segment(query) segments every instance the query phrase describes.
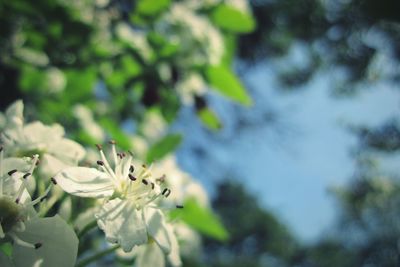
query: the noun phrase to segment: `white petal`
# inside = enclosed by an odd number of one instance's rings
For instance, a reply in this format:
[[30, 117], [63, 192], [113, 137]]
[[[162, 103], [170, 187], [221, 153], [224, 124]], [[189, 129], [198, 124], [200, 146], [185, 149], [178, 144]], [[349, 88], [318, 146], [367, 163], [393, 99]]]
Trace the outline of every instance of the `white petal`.
[[142, 211], [134, 208], [134, 206], [126, 201], [117, 198], [107, 202], [96, 216], [99, 228], [100, 228], [105, 232], [107, 241], [114, 243], [119, 243], [124, 251], [128, 252], [132, 250], [133, 246], [145, 244], [148, 240], [147, 235], [146, 226], [143, 219]]
[[180, 256], [179, 244], [175, 233], [173, 228], [172, 225], [166, 225], [168, 234], [171, 244], [171, 249], [169, 254], [168, 255], [168, 259], [172, 266], [174, 267], [178, 267], [182, 265], [181, 259]]
[[153, 237], [153, 238], [163, 251], [163, 252], [167, 254], [170, 253], [171, 248], [171, 244], [167, 230], [165, 221], [164, 216], [161, 212], [162, 211], [151, 208], [146, 208], [145, 211], [145, 217], [149, 236]]
[[128, 155], [120, 160], [119, 164], [117, 165], [115, 169], [116, 175], [117, 177], [126, 178], [128, 177], [129, 171], [131, 165], [132, 159], [132, 157]]
[[139, 249], [135, 263], [135, 267], [164, 267], [165, 265], [165, 260], [164, 255], [162, 251], [158, 246], [157, 244], [153, 243], [149, 243], [148, 245], [142, 246], [137, 249]]
[[78, 241], [75, 233], [69, 225], [57, 215], [49, 218], [42, 218], [31, 220], [26, 223], [26, 230], [18, 235], [22, 240], [34, 244], [38, 242], [42, 243], [42, 247], [35, 249], [14, 245], [12, 257], [17, 267], [33, 266], [38, 260], [44, 260], [40, 266], [45, 267], [69, 267], [74, 266], [77, 257]]
[[64, 138], [63, 138], [59, 140], [58, 141], [49, 143], [47, 147], [47, 151], [48, 153], [53, 155], [66, 163], [75, 164], [79, 161], [84, 157], [86, 152], [85, 151], [83, 147], [79, 144], [71, 140]]
[[29, 162], [20, 158], [15, 158], [11, 157], [13, 158], [7, 158], [3, 159], [2, 166], [3, 175], [4, 174], [8, 173], [10, 171], [15, 169], [21, 172], [26, 172], [30, 169], [31, 165]]
[[65, 191], [71, 194], [82, 197], [93, 197], [102, 198], [107, 197], [112, 195], [114, 190], [112, 178], [108, 176], [108, 175], [93, 168], [77, 167], [70, 167], [58, 173], [54, 178], [59, 186]]
[[7, 121], [8, 124], [7, 127], [22, 127], [24, 118], [23, 117], [23, 110], [24, 106], [22, 101], [20, 100], [18, 100], [8, 107], [6, 111]]
[[39, 121], [34, 121], [24, 126], [23, 131], [25, 137], [28, 143], [32, 143], [37, 145], [41, 149], [52, 143], [61, 139], [64, 133], [62, 127], [57, 124], [50, 126], [45, 125]]
[[41, 174], [43, 174], [45, 178], [49, 178], [53, 176], [62, 170], [72, 166], [65, 163], [51, 155], [46, 153], [41, 157], [40, 170]]

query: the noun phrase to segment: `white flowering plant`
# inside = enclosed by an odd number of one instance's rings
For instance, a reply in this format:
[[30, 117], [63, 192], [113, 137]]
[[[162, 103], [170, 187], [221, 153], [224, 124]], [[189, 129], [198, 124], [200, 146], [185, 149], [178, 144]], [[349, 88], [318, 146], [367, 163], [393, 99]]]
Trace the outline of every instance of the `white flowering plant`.
[[223, 125], [208, 103], [208, 94], [216, 92], [239, 104], [250, 106], [252, 101], [239, 79], [232, 70], [235, 52], [236, 36], [251, 32], [256, 26], [250, 9], [246, 0], [216, 0], [200, 1], [184, 0], [138, 1], [80, 0], [44, 0], [39, 3], [23, 0], [5, 1], [0, 10], [3, 31], [0, 36], [0, 100], [0, 141], [1, 151], [0, 176], [0, 266], [81, 266], [111, 262], [115, 265], [154, 266], [182, 266], [187, 258], [201, 255], [201, 234], [219, 240], [227, 240], [228, 233], [213, 212], [206, 192], [200, 182], [180, 168], [174, 152], [183, 140], [182, 134], [171, 132], [170, 126], [178, 115], [181, 107], [192, 108], [207, 130], [218, 131]]
[[[207, 194], [203, 187], [186, 173], [180, 170], [172, 154], [166, 151], [155, 153], [159, 161], [148, 166], [130, 151], [120, 151], [113, 139], [104, 147], [97, 143], [98, 155], [89, 155], [91, 151], [64, 136], [64, 128], [58, 124], [49, 126], [37, 121], [26, 123], [23, 115], [24, 105], [22, 101], [18, 100], [8, 107], [2, 115], [6, 120], [1, 129], [0, 166], [0, 266], [85, 266], [103, 259], [105, 255], [116, 251], [114, 258], [117, 262], [127, 258], [137, 266], [182, 266], [181, 253], [181, 244], [190, 245], [191, 240], [199, 246], [197, 230], [221, 240], [228, 236], [216, 217], [202, 217], [196, 218], [218, 230], [214, 232], [200, 227], [185, 215], [185, 205], [189, 203], [189, 211], [193, 214], [193, 209], [210, 210]], [[144, 150], [152, 151], [156, 148], [145, 147]], [[103, 247], [99, 253], [92, 252]], [[93, 244], [96, 248], [92, 248], [86, 244]]]

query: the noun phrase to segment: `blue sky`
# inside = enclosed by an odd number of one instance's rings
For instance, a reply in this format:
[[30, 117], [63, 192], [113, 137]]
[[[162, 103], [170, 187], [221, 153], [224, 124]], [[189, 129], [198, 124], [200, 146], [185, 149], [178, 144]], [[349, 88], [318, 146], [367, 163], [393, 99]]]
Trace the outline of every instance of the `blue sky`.
[[[178, 153], [179, 160], [183, 168], [201, 180], [212, 193], [215, 182], [225, 176], [242, 181], [251, 192], [257, 195], [262, 205], [272, 210], [285, 223], [290, 227], [295, 235], [304, 241], [313, 241], [321, 234], [329, 230], [335, 218], [335, 200], [332, 194], [328, 193], [329, 188], [346, 184], [351, 178], [355, 168], [350, 152], [357, 145], [357, 139], [346, 129], [345, 125], [378, 125], [388, 119], [399, 115], [399, 96], [395, 86], [385, 83], [377, 83], [366, 86], [356, 96], [348, 98], [332, 98], [332, 86], [340, 79], [341, 71], [330, 70], [317, 74], [310, 83], [294, 92], [281, 91], [274, 72], [275, 64], [259, 64], [244, 76], [244, 80], [255, 100], [255, 105], [250, 109], [237, 106], [217, 95], [210, 97], [210, 103], [220, 116], [225, 126], [223, 130], [216, 134], [211, 134], [200, 125], [194, 123], [195, 118], [189, 109], [183, 110], [175, 128], [185, 134], [185, 140]], [[236, 127], [238, 119], [242, 117], [247, 126], [240, 129]], [[194, 157], [196, 151], [200, 151], [201, 157]]]

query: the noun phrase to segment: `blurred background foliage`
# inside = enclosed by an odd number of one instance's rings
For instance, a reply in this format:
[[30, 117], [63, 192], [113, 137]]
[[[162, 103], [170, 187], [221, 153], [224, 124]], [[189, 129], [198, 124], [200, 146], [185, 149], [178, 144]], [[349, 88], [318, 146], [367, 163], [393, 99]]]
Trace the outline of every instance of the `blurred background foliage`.
[[[94, 1], [0, 0], [0, 103], [2, 110], [16, 99], [23, 99], [27, 107], [27, 117], [50, 123], [58, 122], [65, 126], [70, 136], [88, 146], [112, 137], [125, 149], [134, 149], [130, 133], [144, 137], [150, 144], [149, 152], [142, 158], [149, 162], [160, 159], [179, 146], [183, 136], [176, 133], [151, 136], [141, 127], [153, 112], [161, 115], [166, 124], [172, 124], [183, 104], [198, 115], [198, 121], [211, 131], [217, 131], [224, 125], [208, 104], [204, 88], [210, 89], [239, 104], [251, 107], [252, 99], [233, 70], [235, 62], [243, 63], [245, 72], [261, 62], [287, 57], [292, 45], [301, 44], [304, 49], [304, 59], [301, 64], [289, 64], [279, 72], [282, 90], [297, 90], [309, 81], [317, 71], [335, 66], [346, 71], [346, 78], [336, 84], [333, 96], [338, 97], [357, 97], [357, 92], [379, 80], [399, 83], [400, 37], [400, 2], [393, 0], [374, 1], [370, 0], [251, 0], [248, 6], [236, 6], [234, 1], [98, 0]], [[207, 237], [204, 241], [204, 255], [199, 258], [184, 258], [186, 266], [393, 266], [399, 266], [400, 185], [398, 177], [391, 177], [374, 165], [374, 156], [378, 153], [395, 156], [400, 148], [399, 120], [394, 119], [374, 128], [355, 126], [350, 129], [360, 140], [353, 156], [361, 162], [347, 187], [331, 189], [331, 193], [337, 200], [340, 215], [335, 228], [312, 244], [302, 244], [277, 216], [259, 205], [258, 200], [240, 184], [227, 179], [218, 186], [213, 201], [213, 206], [230, 236], [224, 243]], [[77, 103], [89, 108], [95, 121], [99, 123], [107, 136], [98, 135], [86, 131], [77, 115]], [[227, 237], [217, 220], [216, 233], [211, 231], [211, 236], [224, 241]], [[382, 57], [391, 58], [391, 66], [382, 68], [386, 61]], [[208, 218], [215, 216], [206, 212], [197, 216]], [[209, 29], [206, 35], [197, 28]], [[177, 3], [186, 7], [179, 9]]]

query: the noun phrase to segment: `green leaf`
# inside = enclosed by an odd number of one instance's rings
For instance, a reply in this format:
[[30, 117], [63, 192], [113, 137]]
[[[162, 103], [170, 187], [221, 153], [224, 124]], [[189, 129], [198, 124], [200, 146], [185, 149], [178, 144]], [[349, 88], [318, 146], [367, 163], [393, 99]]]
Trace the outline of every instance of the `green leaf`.
[[4, 243], [0, 245], [0, 251], [1, 251], [6, 255], [9, 257], [11, 256], [12, 252], [12, 245], [9, 243]]
[[197, 115], [202, 123], [208, 128], [215, 131], [221, 129], [222, 127], [222, 125], [219, 119], [213, 110], [210, 109], [206, 107], [207, 108], [203, 108], [197, 111]]
[[138, 13], [142, 15], [149, 16], [155, 15], [164, 10], [169, 6], [170, 2], [170, 0], [138, 0], [136, 8]]
[[235, 74], [225, 66], [209, 66], [206, 70], [206, 77], [209, 82], [212, 86], [212, 88], [216, 90], [225, 96], [235, 101], [244, 105], [249, 106], [252, 104], [252, 101], [248, 94]]
[[214, 23], [222, 29], [238, 33], [247, 33], [252, 32], [255, 28], [256, 24], [254, 19], [251, 14], [244, 12], [233, 7], [228, 5], [219, 5], [213, 12], [211, 15], [211, 18]]
[[121, 129], [116, 123], [116, 122], [110, 119], [106, 118], [102, 118], [99, 122], [100, 124], [118, 144], [118, 146], [125, 150], [130, 150], [131, 148], [131, 142], [128, 135], [124, 132]]
[[203, 207], [199, 205], [195, 199], [192, 198], [185, 201], [183, 209], [177, 209], [170, 212], [173, 219], [178, 218], [182, 220], [190, 226], [205, 235], [218, 240], [223, 241], [227, 240], [229, 237], [228, 233], [218, 217], [209, 209]]
[[162, 158], [169, 153], [173, 151], [178, 147], [182, 140], [182, 136], [179, 134], [169, 134], [164, 137], [160, 140], [152, 145], [148, 151], [147, 156], [147, 162], [150, 163], [154, 161]]

